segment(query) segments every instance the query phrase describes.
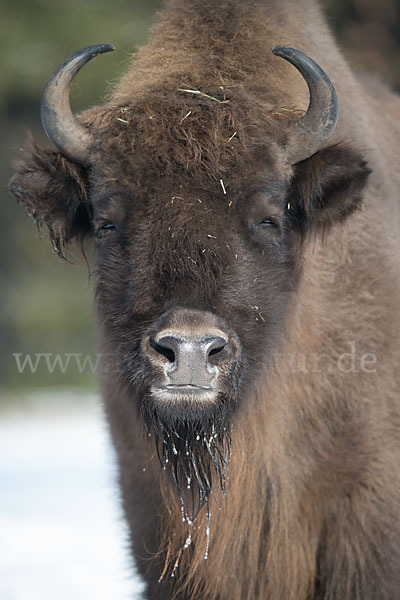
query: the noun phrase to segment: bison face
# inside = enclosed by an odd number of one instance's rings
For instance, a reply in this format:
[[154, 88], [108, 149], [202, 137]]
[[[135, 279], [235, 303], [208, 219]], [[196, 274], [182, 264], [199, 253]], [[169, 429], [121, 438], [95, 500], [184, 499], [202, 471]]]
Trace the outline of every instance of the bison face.
[[141, 397], [150, 398], [151, 409], [169, 419], [172, 413], [178, 418], [197, 419], [197, 409], [210, 411], [220, 397], [229, 397], [235, 405], [242, 384], [241, 365], [246, 364], [247, 379], [252, 382], [265, 366], [277, 340], [290, 291], [294, 288], [298, 272], [294, 258], [295, 238], [288, 225], [290, 220], [285, 184], [275, 176], [274, 182], [258, 179], [257, 190], [245, 190], [230, 179], [230, 188], [224, 190], [219, 180], [196, 186], [179, 183], [161, 190], [157, 184], [150, 191], [146, 186], [126, 181], [123, 190], [107, 188], [99, 174], [100, 183], [93, 185], [93, 221], [97, 250], [97, 305], [103, 334], [114, 348], [119, 348], [118, 364], [121, 376], [130, 385], [141, 390]]
[[246, 89], [232, 87], [230, 99], [221, 101], [212, 96], [188, 96], [172, 77], [170, 88], [149, 89], [127, 103], [92, 109], [76, 121], [72, 116], [67, 98], [72, 76], [92, 57], [113, 48], [101, 44], [78, 52], [55, 72], [47, 87], [42, 102], [43, 124], [59, 153], [31, 145], [18, 164], [9, 188], [39, 223], [46, 223], [53, 245], [61, 256], [66, 242], [92, 235], [97, 246], [96, 297], [108, 385], [120, 391], [133, 411], [135, 404], [149, 432], [153, 432], [163, 465], [169, 465], [180, 491], [184, 482], [195, 480], [200, 504], [208, 499], [213, 473], [218, 472], [222, 484], [229, 451], [229, 431], [234, 412], [244, 404], [248, 391], [267, 370], [278, 343], [301, 271], [303, 242], [347, 218], [358, 206], [369, 171], [359, 153], [348, 146], [325, 146], [338, 118], [335, 89], [317, 64], [297, 50], [278, 48], [274, 52], [292, 63], [306, 79], [310, 92], [310, 106], [304, 117], [282, 126], [273, 105], [250, 97]]

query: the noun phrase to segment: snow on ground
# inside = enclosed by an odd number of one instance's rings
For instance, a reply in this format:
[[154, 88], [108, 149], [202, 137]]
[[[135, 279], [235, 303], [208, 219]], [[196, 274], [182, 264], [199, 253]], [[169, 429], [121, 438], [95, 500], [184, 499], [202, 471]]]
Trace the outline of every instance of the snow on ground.
[[97, 398], [74, 397], [70, 403], [68, 397], [50, 404], [47, 397], [44, 402], [34, 402], [26, 410], [1, 410], [0, 415], [0, 599], [6, 600], [139, 600], [144, 587], [137, 573], [131, 568], [127, 540], [127, 531], [119, 505], [114, 457], [103, 421]]

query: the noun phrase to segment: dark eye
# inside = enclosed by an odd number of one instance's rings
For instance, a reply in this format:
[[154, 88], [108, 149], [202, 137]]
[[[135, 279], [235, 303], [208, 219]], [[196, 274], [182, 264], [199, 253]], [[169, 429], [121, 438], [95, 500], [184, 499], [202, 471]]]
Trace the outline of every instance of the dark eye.
[[270, 218], [264, 218], [259, 224], [259, 225], [266, 226], [273, 226], [273, 227], [277, 226], [277, 222], [274, 219]]
[[100, 225], [96, 228], [96, 235], [100, 235], [104, 233], [105, 234], [109, 232], [113, 231], [117, 229], [117, 225], [114, 224], [109, 222], [107, 222]]

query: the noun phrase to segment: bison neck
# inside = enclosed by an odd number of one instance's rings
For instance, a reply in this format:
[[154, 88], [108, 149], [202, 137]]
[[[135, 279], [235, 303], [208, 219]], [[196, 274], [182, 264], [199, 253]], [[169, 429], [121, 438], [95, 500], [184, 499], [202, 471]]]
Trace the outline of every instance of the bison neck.
[[[283, 466], [290, 465], [290, 448], [286, 446], [282, 434], [287, 426], [284, 415], [271, 408], [269, 415], [262, 407], [267, 400], [265, 388], [256, 393], [245, 413], [239, 416], [234, 428], [232, 454], [229, 466], [225, 497], [217, 486], [208, 506], [204, 508], [192, 525], [183, 519], [174, 488], [161, 486], [165, 507], [164, 515], [161, 521], [162, 540], [161, 547], [165, 552], [165, 579], [172, 577], [187, 590], [185, 597], [201, 597], [213, 599], [252, 600], [258, 598], [261, 589], [265, 600], [305, 600], [313, 589], [316, 573], [316, 558], [321, 522], [320, 508], [313, 506], [309, 492], [300, 493], [296, 483], [300, 477]], [[235, 585], [232, 587], [232, 573], [235, 573]]]

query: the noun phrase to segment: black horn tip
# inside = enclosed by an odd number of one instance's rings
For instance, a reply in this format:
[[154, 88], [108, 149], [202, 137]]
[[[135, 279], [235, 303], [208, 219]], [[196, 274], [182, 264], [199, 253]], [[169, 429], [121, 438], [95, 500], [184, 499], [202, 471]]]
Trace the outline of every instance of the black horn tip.
[[104, 53], [110, 52], [115, 50], [114, 46], [110, 44], [95, 44], [83, 48], [77, 51], [62, 63], [54, 73], [53, 76], [60, 71], [64, 71], [67, 66], [72, 70], [77, 71], [88, 62], [97, 56]]
[[277, 45], [272, 49], [272, 53], [276, 56], [282, 57], [283, 58], [289, 61], [295, 57], [298, 56], [299, 53], [302, 54], [300, 51], [290, 47], [280, 46], [282, 45]]
[[84, 48], [77, 52], [84, 54], [89, 54], [94, 57], [95, 56], [105, 53], [110, 52], [115, 50], [115, 46], [111, 44], [106, 44], [102, 43], [104, 44], [97, 44], [89, 46]]
[[279, 45], [276, 45], [272, 50], [273, 54], [279, 56], [281, 56], [287, 52], [285, 51], [292, 51], [295, 49]]
[[315, 61], [298, 49], [282, 46], [275, 46], [272, 50], [273, 54], [286, 60], [298, 69], [303, 75], [307, 74], [312, 77], [315, 84], [319, 80], [323, 80], [332, 90], [334, 93], [334, 88], [326, 74], [320, 66]]

